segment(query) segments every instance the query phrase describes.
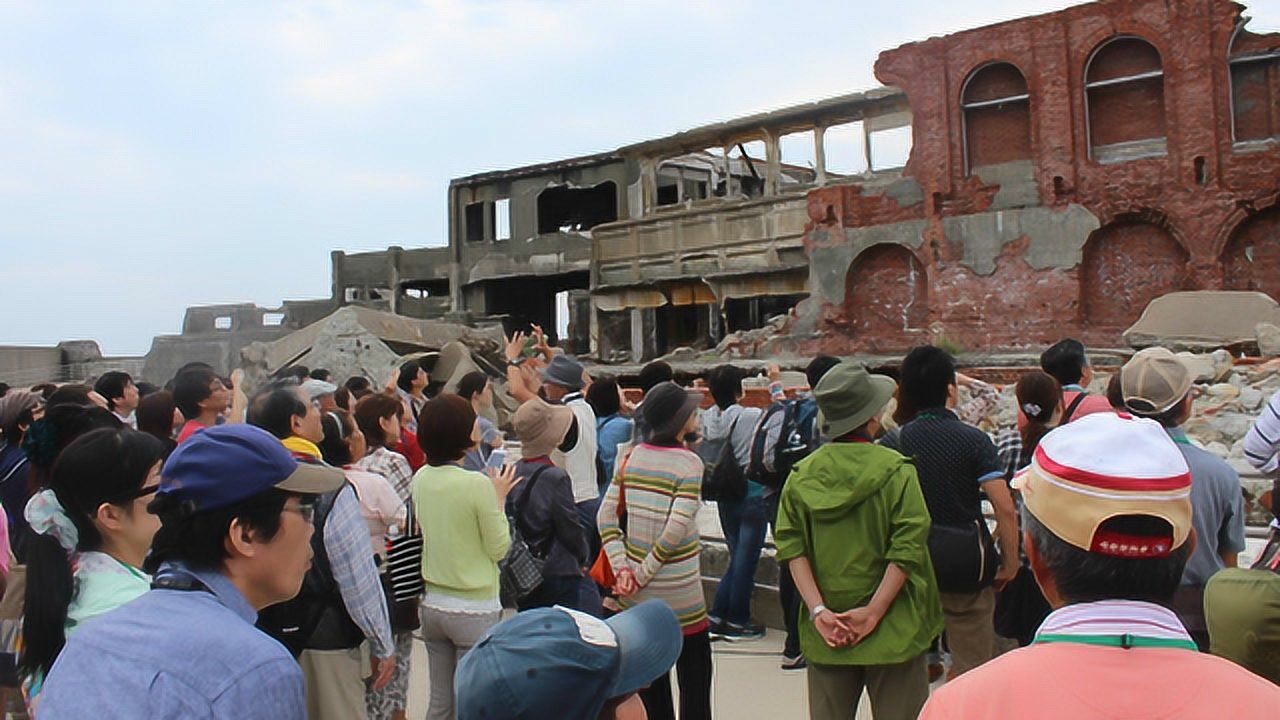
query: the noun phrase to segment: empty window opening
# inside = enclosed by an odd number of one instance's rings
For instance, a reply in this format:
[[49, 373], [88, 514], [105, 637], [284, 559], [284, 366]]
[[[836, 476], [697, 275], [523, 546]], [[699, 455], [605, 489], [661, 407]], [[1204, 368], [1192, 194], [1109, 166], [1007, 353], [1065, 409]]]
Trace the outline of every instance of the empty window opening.
[[725, 196], [738, 199], [760, 197], [764, 191], [764, 179], [767, 168], [765, 145], [761, 140], [736, 143], [729, 152], [730, 184]]
[[711, 190], [719, 184], [723, 186], [723, 155], [720, 151], [709, 149], [669, 159], [659, 165], [657, 170], [656, 205], [672, 205], [683, 202], [703, 200], [711, 197]]
[[559, 232], [575, 233], [588, 231], [597, 225], [617, 220], [617, 196], [616, 183], [604, 182], [593, 187], [580, 189], [563, 186], [551, 187], [541, 192], [537, 198], [538, 234], [551, 234]]
[[485, 239], [484, 217], [485, 213], [485, 202], [468, 203], [464, 209], [465, 236], [467, 241], [476, 243], [481, 242]]
[[401, 284], [404, 296], [418, 299], [448, 297], [450, 293], [450, 287], [448, 279], [440, 279], [436, 280], [417, 280]]
[[495, 219], [494, 224], [496, 241], [505, 241], [511, 239], [511, 203], [509, 198], [504, 198], [495, 201], [494, 205]]
[[864, 151], [864, 137], [863, 122], [857, 121], [828, 127], [824, 133], [824, 151], [826, 172], [829, 178], [837, 178], [865, 173], [869, 170]]
[[815, 133], [811, 130], [782, 135], [778, 142], [781, 167], [778, 182], [779, 190], [811, 184], [816, 180], [817, 161], [816, 156]]
[[270, 312], [262, 314], [262, 324], [265, 326], [279, 326], [283, 324], [285, 318], [285, 314], [281, 312]]
[[871, 148], [871, 170], [876, 171], [900, 169], [905, 167], [910, 155], [913, 141], [912, 136], [912, 129], [910, 125], [873, 132], [869, 137], [869, 141]]
[[1161, 57], [1157, 49], [1146, 41], [1136, 37], [1124, 36], [1108, 41], [1096, 50], [1086, 69], [1086, 94], [1088, 129], [1092, 157], [1101, 162], [1114, 162], [1137, 158], [1164, 155], [1166, 151], [1165, 136], [1164, 82]]
[[219, 316], [214, 318], [214, 328], [217, 330], [230, 330], [232, 327], [232, 316]]
[[726, 300], [724, 304], [724, 312], [727, 332], [756, 329], [762, 327], [776, 317], [788, 314], [795, 305], [808, 296], [803, 294], [796, 295], [772, 295]]
[[1194, 160], [1195, 183], [1199, 185], [1205, 185], [1207, 182], [1206, 159], [1202, 156], [1197, 156]]
[[1271, 36], [1259, 35], [1246, 31], [1242, 22], [1233, 36], [1229, 55], [1233, 132], [1234, 142], [1256, 142], [1280, 137], [1280, 44]]
[[1020, 70], [1011, 64], [1001, 62], [987, 65], [977, 70], [969, 77], [962, 92], [965, 163], [967, 172], [977, 167], [1031, 159], [1030, 97], [1025, 79]]

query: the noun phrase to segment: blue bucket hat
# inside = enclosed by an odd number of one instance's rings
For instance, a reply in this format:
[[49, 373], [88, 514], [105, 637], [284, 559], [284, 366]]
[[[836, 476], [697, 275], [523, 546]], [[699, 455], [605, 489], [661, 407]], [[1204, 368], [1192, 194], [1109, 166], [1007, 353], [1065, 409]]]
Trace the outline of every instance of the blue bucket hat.
[[605, 620], [559, 606], [525, 611], [493, 627], [461, 660], [455, 678], [457, 720], [543, 720], [547, 718], [596, 718], [607, 701], [642, 690], [671, 669], [684, 645], [679, 623], [672, 609], [663, 601], [649, 600]]

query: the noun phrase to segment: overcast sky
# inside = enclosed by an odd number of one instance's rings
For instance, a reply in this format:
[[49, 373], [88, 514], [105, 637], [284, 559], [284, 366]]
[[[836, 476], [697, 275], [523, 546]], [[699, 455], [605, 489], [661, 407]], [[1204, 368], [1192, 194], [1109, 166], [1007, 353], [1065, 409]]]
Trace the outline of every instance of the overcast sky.
[[[97, 339], [108, 354], [145, 354], [153, 335], [178, 332], [187, 305], [251, 301], [262, 305], [329, 295], [329, 252], [445, 244], [447, 182], [452, 177], [593, 153], [717, 120], [875, 86], [872, 68], [877, 53], [905, 42], [1077, 4], [1068, 0], [910, 0], [863, 2], [645, 0], [641, 2], [361, 1], [341, 2], [0, 2], [0, 344], [51, 344], [63, 339]], [[1255, 25], [1280, 26], [1280, 0], [1251, 0]]]

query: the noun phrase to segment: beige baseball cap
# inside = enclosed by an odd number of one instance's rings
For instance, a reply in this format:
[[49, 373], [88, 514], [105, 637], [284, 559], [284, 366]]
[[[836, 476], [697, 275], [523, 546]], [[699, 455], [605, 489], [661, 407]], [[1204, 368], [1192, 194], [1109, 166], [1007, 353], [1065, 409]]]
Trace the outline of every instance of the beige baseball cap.
[[1188, 367], [1170, 350], [1160, 347], [1152, 347], [1140, 351], [1121, 369], [1121, 388], [1125, 405], [1131, 410], [1142, 415], [1158, 415], [1175, 406], [1190, 392], [1194, 379]]

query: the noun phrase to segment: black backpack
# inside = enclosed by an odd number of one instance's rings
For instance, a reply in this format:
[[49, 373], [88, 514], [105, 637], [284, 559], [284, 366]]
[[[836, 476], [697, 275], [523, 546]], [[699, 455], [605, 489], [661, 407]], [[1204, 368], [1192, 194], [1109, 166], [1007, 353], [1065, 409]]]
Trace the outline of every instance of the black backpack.
[[[817, 404], [812, 398], [796, 398], [776, 402], [770, 405], [761, 419], [753, 437], [747, 474], [750, 480], [774, 489], [781, 488], [795, 464], [816, 450], [819, 445], [819, 438], [817, 430]], [[765, 456], [769, 423], [780, 414], [781, 424], [777, 441], [772, 451], [773, 470], [766, 469]]]
[[326, 522], [337, 496], [347, 485], [345, 482], [342, 489], [318, 496], [314, 517], [314, 531], [311, 541], [313, 554], [312, 565], [305, 575], [299, 594], [292, 599], [264, 608], [260, 611], [256, 625], [259, 629], [279, 641], [297, 658], [304, 649], [327, 650], [349, 649], [359, 646], [364, 639], [364, 633], [348, 614], [330, 567], [324, 539]]
[[745, 498], [747, 489], [746, 474], [736, 458], [733, 447], [733, 438], [738, 418], [734, 419], [726, 437], [719, 441], [703, 440], [698, 453], [704, 463], [702, 499], [712, 501], [735, 501]]

